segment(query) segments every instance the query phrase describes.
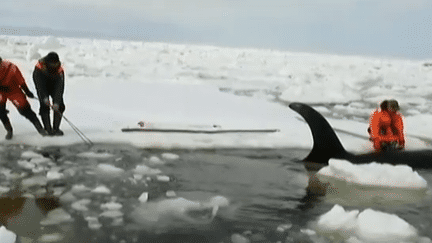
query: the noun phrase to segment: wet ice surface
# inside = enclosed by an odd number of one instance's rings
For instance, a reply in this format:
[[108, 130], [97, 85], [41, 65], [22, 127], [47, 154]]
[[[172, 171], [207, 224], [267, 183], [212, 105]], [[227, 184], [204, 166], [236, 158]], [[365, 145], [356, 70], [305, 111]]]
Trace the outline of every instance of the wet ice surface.
[[[31, 212], [30, 228], [18, 220], [9, 220], [6, 225], [24, 239], [37, 239], [42, 242], [249, 242], [322, 242], [322, 225], [333, 225], [321, 223], [331, 218], [334, 200], [332, 189], [325, 195], [305, 193], [308, 185], [307, 174], [302, 163], [297, 162], [309, 151], [292, 149], [279, 150], [275, 149], [222, 149], [186, 150], [139, 149], [131, 146], [119, 144], [98, 144], [92, 147], [80, 144], [74, 146], [38, 148], [20, 145], [9, 145], [2, 148], [0, 182], [3, 197], [11, 194], [10, 189], [19, 183], [26, 203], [18, 217], [23, 218]], [[430, 209], [430, 196], [425, 193], [412, 193], [410, 201], [403, 201], [369, 195], [384, 193], [396, 193], [383, 188], [370, 188], [356, 198], [336, 197], [349, 215], [350, 210], [366, 210], [369, 205], [360, 199], [368, 196], [374, 203], [374, 209], [402, 217], [406, 222], [406, 228], [415, 230], [415, 237], [431, 237], [428, 229], [432, 224]], [[40, 209], [40, 198], [59, 198], [60, 207]], [[374, 222], [382, 218], [375, 216], [365, 213], [354, 222]], [[360, 190], [363, 186], [345, 185], [345, 190]], [[432, 175], [427, 172], [420, 172], [427, 181], [431, 181]], [[35, 210], [40, 212], [38, 217], [34, 217]], [[364, 231], [368, 231], [358, 223], [358, 227]], [[344, 215], [339, 208], [338, 215]], [[361, 234], [357, 239], [363, 239]]]

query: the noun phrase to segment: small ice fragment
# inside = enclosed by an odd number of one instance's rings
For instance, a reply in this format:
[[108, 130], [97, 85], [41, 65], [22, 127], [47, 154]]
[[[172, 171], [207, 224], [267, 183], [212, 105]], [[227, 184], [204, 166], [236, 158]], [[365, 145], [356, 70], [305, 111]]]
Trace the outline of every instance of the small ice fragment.
[[70, 191], [66, 193], [65, 193], [59, 197], [60, 202], [64, 203], [67, 202], [72, 202], [77, 200], [75, 196], [73, 195], [71, 191]]
[[152, 156], [149, 160], [150, 163], [155, 164], [160, 164], [164, 162], [162, 161], [157, 157], [155, 156]]
[[48, 171], [47, 176], [48, 181], [53, 180], [57, 180], [63, 178], [64, 176], [63, 174], [58, 172], [59, 171]]
[[48, 163], [52, 162], [52, 160], [48, 158], [43, 157], [41, 158], [33, 158], [29, 161], [32, 163], [37, 164]]
[[35, 165], [34, 163], [31, 163], [25, 160], [20, 160], [16, 162], [18, 163], [17, 164], [22, 167], [26, 169], [32, 169], [36, 166]]
[[250, 243], [250, 240], [247, 238], [239, 234], [233, 234], [231, 237], [231, 239], [232, 243]]
[[0, 194], [6, 193], [10, 191], [10, 188], [6, 187], [0, 186]]
[[25, 187], [29, 187], [38, 185], [39, 186], [45, 186], [47, 183], [47, 178], [44, 176], [36, 176], [29, 178], [22, 181], [22, 186]]
[[48, 213], [46, 218], [41, 221], [40, 224], [43, 226], [52, 225], [56, 225], [60, 223], [73, 221], [73, 219], [70, 214], [66, 212], [66, 211], [60, 208], [56, 208], [58, 209], [53, 210]]
[[139, 174], [134, 174], [133, 176], [135, 180], [141, 180], [143, 177], [143, 175]]
[[111, 190], [105, 186], [103, 185], [101, 185], [97, 187], [90, 192], [102, 194], [110, 194], [111, 192]]
[[115, 218], [112, 223], [111, 225], [114, 226], [122, 226], [124, 222], [123, 218], [121, 217], [117, 218]]
[[215, 196], [211, 198], [209, 202], [212, 205], [217, 205], [223, 207], [228, 206], [229, 204], [229, 200], [226, 198], [222, 196]]
[[43, 235], [40, 237], [38, 242], [57, 242], [63, 239], [63, 236], [59, 233], [54, 233], [52, 234], [47, 234]]
[[290, 229], [291, 227], [292, 229], [292, 224], [282, 224], [284, 225], [280, 225], [277, 227], [277, 231], [280, 232], [285, 232], [285, 231]]
[[72, 192], [77, 193], [85, 191], [89, 191], [91, 189], [82, 184], [78, 184], [80, 185], [74, 185], [71, 190]]
[[11, 231], [7, 230], [4, 226], [1, 226], [0, 229], [0, 236], [1, 242], [6, 243], [15, 243], [17, 237], [16, 234]]
[[166, 196], [169, 197], [176, 197], [176, 193], [174, 191], [170, 190], [166, 192]]
[[138, 199], [141, 203], [144, 203], [148, 201], [148, 192], [143, 192], [145, 193], [142, 193]]
[[124, 170], [122, 169], [109, 164], [100, 164], [99, 163], [98, 168], [101, 172], [112, 174], [119, 174], [124, 172]]
[[103, 204], [101, 205], [101, 209], [104, 210], [120, 210], [122, 207], [122, 205], [118, 203], [112, 202], [108, 202], [110, 203]]
[[102, 153], [88, 152], [84, 152], [79, 154], [76, 156], [81, 157], [88, 158], [101, 159], [105, 159], [113, 157], [114, 155], [107, 153]]
[[102, 226], [102, 224], [100, 224], [97, 217], [86, 217], [85, 219], [88, 223], [88, 227], [93, 230], [97, 230], [101, 228]]
[[162, 156], [163, 159], [168, 160], [175, 160], [179, 159], [180, 156], [176, 154], [168, 153], [163, 153]]
[[316, 235], [316, 232], [314, 230], [308, 229], [300, 229], [300, 232], [307, 235], [312, 236], [312, 235]]
[[137, 165], [137, 166], [134, 171], [136, 172], [134, 173], [141, 174], [150, 175], [161, 174], [159, 173], [163, 172], [158, 169], [154, 169], [149, 167], [145, 165]]
[[26, 151], [21, 154], [21, 158], [25, 158], [29, 159], [34, 158], [45, 158], [40, 154], [36, 153], [32, 151]]
[[116, 218], [124, 216], [122, 212], [118, 210], [113, 210], [115, 211], [108, 210], [110, 211], [105, 211], [99, 215], [102, 217], [112, 218]]
[[91, 202], [91, 200], [89, 199], [84, 199], [77, 201], [73, 203], [72, 203], [71, 207], [75, 210], [80, 211], [88, 211], [88, 209], [86, 205], [90, 204]]
[[170, 181], [170, 177], [169, 176], [159, 175], [156, 177], [158, 181], [165, 182], [169, 182]]

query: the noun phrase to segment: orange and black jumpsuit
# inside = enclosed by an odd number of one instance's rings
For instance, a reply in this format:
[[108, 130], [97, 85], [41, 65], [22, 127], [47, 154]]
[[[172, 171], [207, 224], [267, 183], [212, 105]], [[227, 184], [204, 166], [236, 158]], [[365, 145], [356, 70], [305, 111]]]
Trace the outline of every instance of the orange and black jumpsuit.
[[0, 66], [0, 119], [4, 125], [7, 131], [12, 131], [12, 127], [9, 119], [7, 115], [8, 111], [6, 109], [6, 101], [9, 100], [12, 102], [19, 112], [22, 115], [31, 121], [39, 132], [41, 133], [43, 129], [36, 115], [33, 111], [27, 99], [26, 95], [30, 97], [35, 97], [30, 91], [28, 87], [22, 74], [16, 65], [6, 60], [2, 60]]
[[370, 137], [373, 143], [374, 149], [378, 151], [382, 150], [384, 145], [394, 142], [398, 143], [400, 148], [404, 148], [405, 144], [402, 115], [398, 112], [393, 112], [386, 110], [377, 110], [373, 112], [370, 118]]

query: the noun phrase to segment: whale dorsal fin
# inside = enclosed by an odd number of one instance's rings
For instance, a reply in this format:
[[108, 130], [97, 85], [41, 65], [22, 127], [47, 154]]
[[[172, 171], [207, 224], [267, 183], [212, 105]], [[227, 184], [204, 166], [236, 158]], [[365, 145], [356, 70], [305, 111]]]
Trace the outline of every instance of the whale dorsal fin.
[[320, 163], [328, 163], [329, 158], [344, 158], [347, 153], [333, 129], [324, 117], [319, 113], [311, 107], [305, 104], [301, 103], [292, 103], [288, 106], [301, 115], [305, 120], [309, 126], [311, 130], [313, 138], [313, 148], [309, 155], [304, 159], [306, 161]]

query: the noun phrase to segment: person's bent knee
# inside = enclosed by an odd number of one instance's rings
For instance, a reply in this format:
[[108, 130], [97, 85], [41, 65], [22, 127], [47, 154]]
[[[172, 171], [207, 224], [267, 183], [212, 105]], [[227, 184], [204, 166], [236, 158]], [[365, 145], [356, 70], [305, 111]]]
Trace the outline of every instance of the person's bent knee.
[[39, 114], [42, 115], [50, 112], [50, 107], [48, 106], [44, 103], [40, 103], [40, 105]]
[[65, 106], [63, 103], [59, 105], [59, 112], [62, 113], [65, 111]]

